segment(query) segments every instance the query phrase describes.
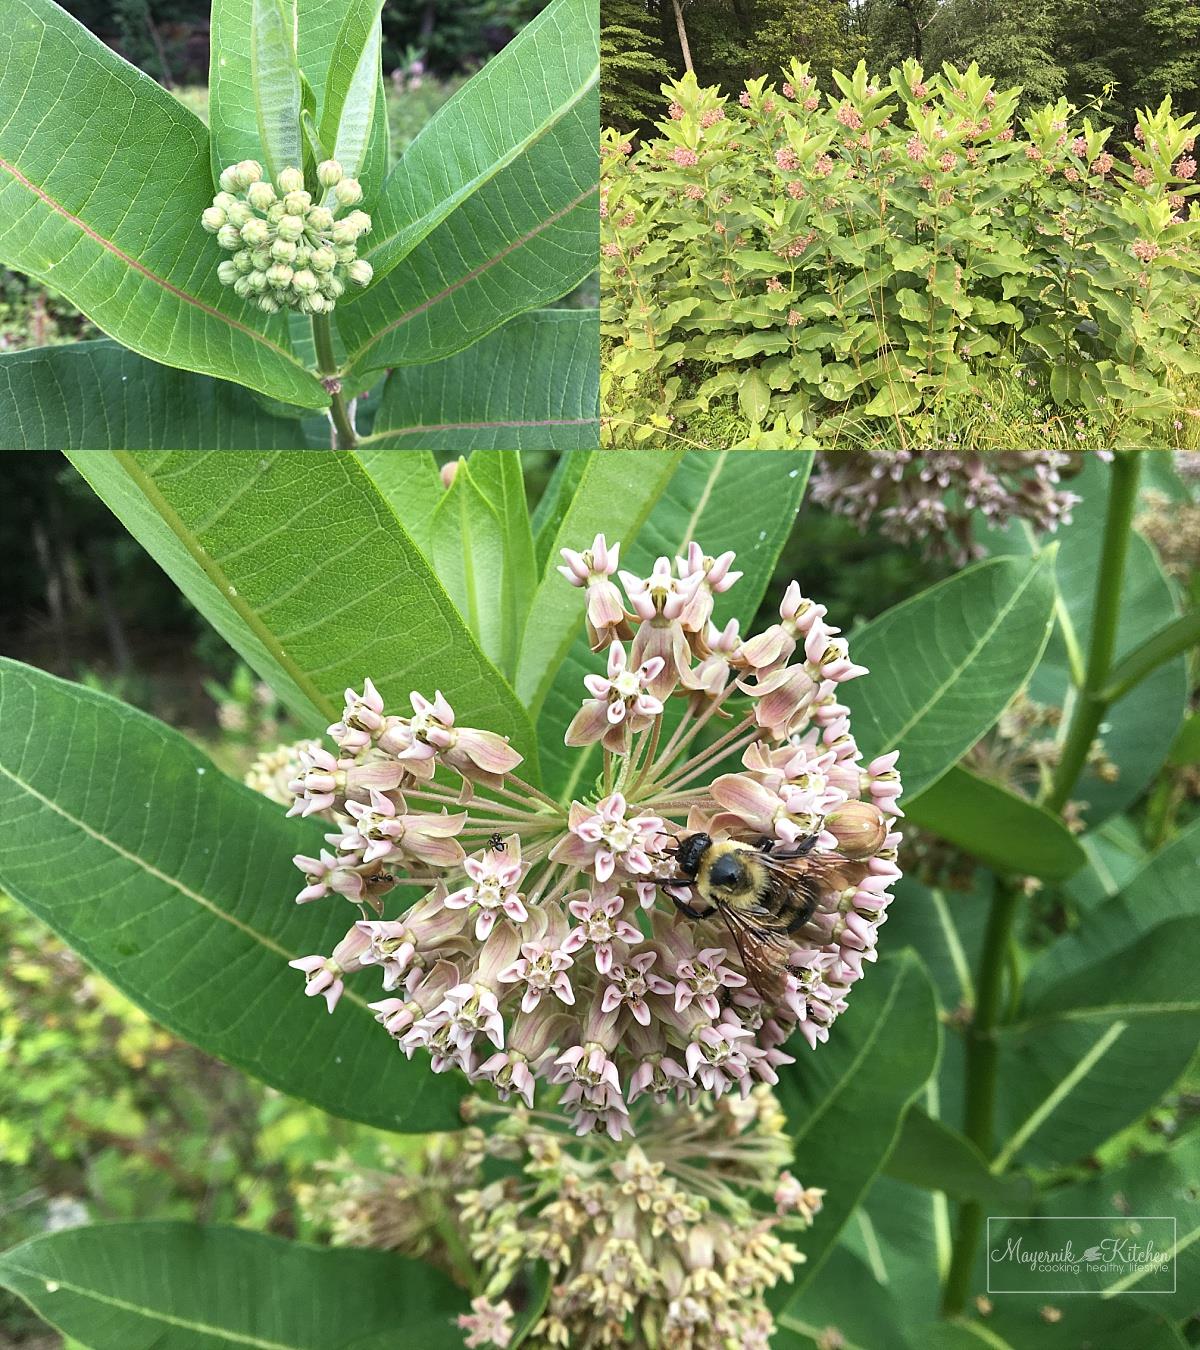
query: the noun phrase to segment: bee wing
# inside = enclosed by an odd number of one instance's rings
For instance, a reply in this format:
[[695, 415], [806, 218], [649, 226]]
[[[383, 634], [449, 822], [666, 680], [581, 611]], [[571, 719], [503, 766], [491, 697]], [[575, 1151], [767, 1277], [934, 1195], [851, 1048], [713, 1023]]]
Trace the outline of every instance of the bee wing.
[[725, 904], [718, 904], [717, 908], [734, 939], [748, 978], [765, 1003], [774, 1006], [782, 1001], [790, 955], [796, 944], [767, 911], [751, 914], [736, 910]]

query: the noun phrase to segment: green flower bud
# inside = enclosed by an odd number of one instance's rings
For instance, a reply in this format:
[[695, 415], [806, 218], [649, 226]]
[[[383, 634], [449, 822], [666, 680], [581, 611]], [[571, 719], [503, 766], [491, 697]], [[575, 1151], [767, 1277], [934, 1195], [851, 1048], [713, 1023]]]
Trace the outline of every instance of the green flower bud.
[[226, 211], [238, 199], [229, 192], [221, 191], [214, 198], [212, 205]]
[[277, 179], [278, 188], [282, 193], [287, 194], [293, 192], [298, 192], [304, 189], [304, 179], [301, 171], [290, 166], [281, 171]]
[[308, 314], [315, 312], [309, 296], [301, 296], [294, 301], [294, 307], [303, 313]]
[[373, 276], [373, 266], [364, 259], [357, 259], [348, 265], [346, 272], [348, 279], [360, 286], [366, 286], [371, 280]]
[[248, 202], [258, 211], [266, 212], [276, 200], [276, 195], [273, 187], [267, 182], [257, 182], [250, 187], [247, 193]]
[[237, 165], [224, 169], [219, 176], [220, 187], [224, 193], [230, 194], [239, 190], [240, 186]]
[[357, 237], [370, 231], [372, 222], [370, 217], [363, 211], [353, 211], [345, 218], [343, 223], [353, 228]]
[[317, 314], [330, 312], [334, 307], [334, 302], [319, 292], [308, 297], [308, 302], [311, 312]]
[[268, 287], [267, 273], [257, 269], [248, 274], [251, 290], [256, 293], [261, 293], [266, 291]]
[[232, 261], [237, 269], [239, 273], [247, 273], [254, 269], [254, 263], [250, 251], [245, 249], [241, 249], [233, 255]]
[[269, 294], [264, 294], [258, 298], [256, 303], [261, 310], [269, 314], [278, 313], [281, 307], [279, 301], [273, 296]]
[[277, 223], [277, 230], [280, 238], [295, 241], [300, 239], [304, 232], [304, 222], [302, 218], [295, 215], [287, 214]]
[[241, 227], [241, 239], [252, 248], [258, 248], [266, 245], [270, 242], [271, 236], [269, 227], [266, 222], [254, 216]]
[[218, 206], [212, 206], [203, 211], [201, 218], [202, 227], [208, 232], [215, 233], [227, 223], [226, 212]]
[[292, 279], [292, 287], [300, 295], [310, 295], [316, 292], [318, 288], [318, 281], [313, 272], [306, 268], [295, 272]]
[[263, 178], [263, 169], [260, 163], [249, 159], [240, 162], [236, 167], [236, 173], [240, 187], [244, 189], [259, 181]]
[[291, 263], [296, 259], [297, 247], [293, 242], [277, 238], [270, 247], [270, 255], [277, 263]]
[[288, 193], [284, 200], [285, 206], [289, 214], [304, 217], [311, 204], [311, 195], [306, 191], [302, 190]]
[[311, 259], [311, 249], [302, 243], [296, 249], [293, 261], [295, 268], [303, 268], [309, 266]]
[[312, 250], [310, 262], [312, 269], [317, 272], [330, 272], [336, 264], [336, 257], [333, 250], [324, 245]]
[[250, 279], [248, 275], [243, 275], [238, 277], [234, 283], [234, 289], [237, 295], [242, 298], [248, 297], [251, 293]]
[[362, 200], [363, 195], [361, 185], [357, 179], [349, 178], [342, 178], [334, 188], [334, 195], [340, 206], [353, 206]]
[[253, 250], [250, 255], [253, 267], [258, 270], [264, 271], [271, 265], [273, 260], [267, 248]]
[[332, 212], [327, 208], [317, 205], [309, 210], [307, 218], [308, 228], [322, 234], [326, 234], [333, 228], [334, 220]]
[[287, 289], [293, 278], [293, 269], [285, 263], [276, 263], [269, 268], [266, 274], [267, 280], [272, 287], [279, 289]]
[[217, 270], [218, 276], [223, 285], [234, 285], [240, 274], [238, 269], [233, 261], [227, 259], [219, 263]]
[[[351, 257], [356, 256], [355, 242], [357, 238], [357, 233], [347, 221], [337, 221], [330, 233], [331, 240], [339, 249], [349, 247], [351, 251]], [[349, 260], [341, 259], [339, 252], [339, 260]]]
[[324, 161], [318, 165], [317, 170], [318, 180], [322, 187], [329, 188], [336, 186], [343, 179], [343, 169], [339, 162], [333, 159]]
[[287, 213], [286, 208], [282, 202], [276, 202], [266, 211], [266, 215], [269, 222], [276, 225]]
[[339, 277], [333, 273], [322, 278], [322, 293], [331, 299], [336, 299], [344, 293], [345, 286]]
[[234, 224], [225, 224], [217, 231], [217, 241], [220, 247], [232, 251], [241, 248], [241, 237], [239, 229]]
[[[351, 242], [342, 244], [334, 249], [336, 259], [339, 263], [346, 264], [354, 261], [357, 256], [357, 251], [354, 244]], [[337, 242], [335, 230], [335, 243]]]
[[229, 222], [238, 227], [242, 226], [254, 218], [251, 208], [244, 201], [236, 201], [225, 210]]

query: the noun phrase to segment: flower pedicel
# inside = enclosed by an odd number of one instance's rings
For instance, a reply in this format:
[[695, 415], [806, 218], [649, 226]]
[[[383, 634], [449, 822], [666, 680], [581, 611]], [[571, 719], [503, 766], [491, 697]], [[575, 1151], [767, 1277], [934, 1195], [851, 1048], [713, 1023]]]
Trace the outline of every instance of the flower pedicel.
[[[333, 826], [319, 855], [294, 860], [306, 878], [298, 903], [339, 894], [360, 912], [332, 954], [292, 961], [333, 1012], [347, 978], [374, 966], [384, 996], [371, 1008], [405, 1053], [428, 1052], [435, 1072], [454, 1068], [532, 1106], [537, 1083], [556, 1087], [579, 1132], [635, 1133], [631, 1110], [640, 1099], [691, 1101], [777, 1081], [776, 1068], [793, 1060], [781, 1047], [797, 1031], [812, 1047], [823, 1041], [874, 950], [896, 880], [900, 783], [894, 751], [863, 765], [839, 684], [864, 674], [820, 606], [789, 584], [775, 623], [752, 638], [713, 623], [714, 600], [737, 582], [732, 552], [713, 559], [692, 543], [683, 558], [659, 558], [649, 577], [618, 570], [619, 548], [598, 537], [589, 551], [563, 550], [565, 580], [585, 591], [585, 619], [592, 650], [604, 655], [606, 674], [591, 674], [564, 741], [584, 755], [573, 799], [565, 807], [519, 776], [520, 754], [496, 733], [460, 726], [446, 698], [411, 695], [411, 715], [390, 712], [369, 678], [361, 694], [348, 690], [343, 719], [328, 729], [337, 750], [303, 750], [290, 814], [317, 814]], [[678, 912], [674, 898], [688, 897], [674, 854], [679, 840], [698, 832], [767, 849], [805, 847], [822, 879], [812, 918], [792, 934], [780, 994], [765, 1000], [718, 912], [700, 921]], [[415, 905], [386, 915], [387, 898], [399, 881], [427, 887]]]

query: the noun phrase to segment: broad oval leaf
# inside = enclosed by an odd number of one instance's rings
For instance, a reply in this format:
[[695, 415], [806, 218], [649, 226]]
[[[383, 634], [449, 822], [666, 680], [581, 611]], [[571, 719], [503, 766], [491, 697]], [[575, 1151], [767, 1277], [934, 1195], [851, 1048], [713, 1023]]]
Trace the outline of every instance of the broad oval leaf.
[[597, 312], [555, 308], [520, 315], [464, 351], [440, 361], [395, 370], [387, 380], [372, 432], [360, 442], [382, 449], [403, 449], [418, 445], [427, 450], [537, 449], [567, 451], [597, 448], [599, 431], [598, 386], [599, 332]]
[[351, 0], [331, 54], [322, 106], [320, 137], [348, 176], [355, 177], [364, 161], [373, 121], [381, 72], [380, 57], [382, 0]]
[[366, 1006], [372, 990], [350, 988], [331, 1017], [320, 1000], [305, 998], [300, 974], [286, 965], [294, 957], [331, 951], [354, 917], [343, 907], [296, 907], [294, 853], [314, 854], [323, 836], [314, 823], [286, 819], [279, 805], [226, 778], [184, 736], [114, 699], [0, 657], [0, 883], [159, 1022], [194, 1044], [293, 1096], [315, 1103], [331, 1113], [387, 1129], [451, 1129], [460, 1124], [456, 1108], [460, 1087], [397, 1055]]
[[794, 1041], [797, 1064], [782, 1070], [776, 1091], [790, 1123], [798, 1172], [805, 1184], [827, 1189], [822, 1212], [801, 1243], [809, 1259], [800, 1269], [787, 1311], [804, 1319], [804, 1295], [865, 1191], [884, 1165], [898, 1137], [903, 1115], [938, 1063], [940, 1032], [932, 986], [917, 956], [908, 950], [882, 960], [857, 987], [829, 1042], [811, 1051], [801, 1040]]
[[0, 1283], [25, 1299], [46, 1321], [95, 1350], [317, 1350], [328, 1350], [390, 1333], [392, 1340], [428, 1350], [461, 1350], [462, 1336], [453, 1319], [466, 1307], [466, 1295], [434, 1268], [388, 1253], [358, 1249], [319, 1248], [237, 1228], [170, 1222], [126, 1222], [75, 1228], [36, 1237], [0, 1255]]
[[5, 37], [0, 56], [0, 172], [0, 261], [53, 286], [124, 346], [165, 364], [231, 380], [303, 407], [320, 408], [329, 402], [322, 384], [291, 352], [283, 319], [268, 319], [220, 283], [216, 269], [223, 256], [213, 237], [200, 229], [200, 215], [212, 202], [207, 133], [202, 123], [175, 98], [120, 58], [50, 0], [9, 0], [4, 12]]
[[354, 454], [417, 546], [428, 560], [432, 555], [432, 525], [434, 514], [445, 493], [445, 487], [439, 476], [439, 467], [431, 452], [415, 450], [399, 455], [373, 447], [355, 450]]
[[[622, 568], [648, 575], [658, 555], [678, 556], [693, 539], [714, 555], [731, 548], [737, 553], [736, 567], [745, 573], [732, 589], [716, 598], [715, 619], [722, 625], [735, 615], [752, 616], [759, 605], [802, 500], [812, 461], [812, 451], [753, 454], [727, 450], [716, 452], [690, 451], [670, 457], [676, 466], [665, 489], [654, 487], [653, 506], [645, 525], [615, 532], [623, 542]], [[528, 636], [517, 687], [534, 707], [544, 706], [541, 747], [547, 782], [569, 796], [594, 773], [598, 757], [591, 748], [566, 752], [561, 737], [584, 696], [583, 677], [598, 668], [582, 628], [583, 592], [564, 583], [555, 570], [559, 547], [588, 548], [595, 530], [588, 525], [604, 498], [578, 495], [588, 482], [587, 470], [548, 554], [545, 576], [527, 628]], [[629, 484], [647, 491], [663, 472], [668, 451], [631, 451], [618, 456], [596, 456], [599, 461], [619, 460], [627, 467]], [[546, 640], [554, 635], [567, 646], [550, 647]]]
[[851, 656], [869, 669], [870, 675], [845, 683], [839, 694], [850, 708], [854, 734], [866, 760], [898, 748], [906, 796], [914, 798], [935, 782], [991, 727], [1036, 666], [1047, 641], [1053, 617], [1054, 581], [1049, 555], [1032, 558], [1002, 558], [982, 562], [896, 606], [857, 631], [850, 640]]
[[308, 443], [302, 423], [269, 413], [237, 385], [154, 363], [107, 339], [65, 345], [0, 354], [0, 445], [7, 449], [122, 450], [154, 447], [161, 450], [299, 449]]
[[284, 168], [301, 168], [303, 163], [300, 117], [301, 111], [301, 84], [293, 27], [283, 10], [283, 0], [252, 0], [251, 27], [251, 79], [260, 144], [269, 178], [276, 179]]
[[960, 766], [955, 766], [913, 800], [905, 800], [905, 812], [910, 820], [1002, 872], [1059, 881], [1069, 877], [1086, 864], [1087, 856], [1080, 842], [1057, 817], [1018, 794]]
[[315, 730], [336, 719], [345, 687], [373, 678], [391, 707], [404, 711], [410, 691], [442, 688], [463, 724], [481, 726], [510, 736], [536, 769], [536, 746], [527, 716], [503, 679], [482, 653], [431, 568], [351, 452], [317, 454], [220, 452], [209, 454], [79, 454], [71, 462], [212, 624]]

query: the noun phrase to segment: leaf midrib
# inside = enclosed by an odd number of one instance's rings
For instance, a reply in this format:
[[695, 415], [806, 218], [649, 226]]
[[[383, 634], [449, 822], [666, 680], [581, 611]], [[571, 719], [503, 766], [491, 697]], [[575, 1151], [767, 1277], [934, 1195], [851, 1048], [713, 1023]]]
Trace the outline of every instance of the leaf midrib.
[[266, 650], [277, 662], [296, 686], [310, 701], [320, 715], [330, 721], [336, 717], [336, 709], [311, 678], [288, 653], [269, 626], [237, 591], [215, 558], [204, 549], [163, 494], [151, 475], [142, 469], [130, 451], [117, 451], [116, 456], [134, 484], [143, 494], [194, 561], [217, 588], [223, 599], [239, 616]]
[[[406, 241], [398, 255], [388, 263], [385, 276], [463, 202], [473, 195], [546, 135], [574, 109], [599, 82], [600, 65], [598, 60], [586, 79], [565, 103], [561, 104], [529, 134], [493, 163], [484, 174], [478, 175], [449, 196], [439, 201], [434, 209], [374, 244], [364, 256], [369, 260], [376, 254], [402, 238]], [[399, 174], [404, 166], [402, 158], [393, 172]], [[436, 126], [436, 117], [428, 125], [427, 132]], [[411, 235], [411, 244], [406, 237]], [[386, 183], [383, 190], [386, 195]]]
[[[26, 1268], [15, 1263], [9, 1258], [0, 1258], [0, 1271], [8, 1270], [43, 1284], [54, 1283], [58, 1288], [91, 1300], [156, 1321], [217, 1339], [222, 1339], [259, 1350], [306, 1350], [294, 1342], [287, 1343], [263, 1339], [229, 1329], [175, 1316], [157, 1309], [138, 1304], [76, 1284], [57, 1275], [48, 1277], [46, 1272]], [[66, 1330], [57, 1323], [52, 1323], [61, 1330]], [[47, 1315], [45, 1309], [38, 1309], [43, 1315]]]
[[108, 239], [71, 212], [63, 204], [25, 176], [10, 162], [0, 157], [0, 167], [36, 196], [55, 213], [75, 226], [85, 235], [113, 256], [183, 302], [222, 322], [260, 343], [295, 366], [307, 376], [312, 377], [312, 373], [294, 355], [259, 331], [235, 319], [171, 283], [123, 250], [113, 241]]
[[[20, 789], [46, 806], [55, 814], [140, 870], [162, 882], [252, 939], [266, 949], [286, 960], [292, 959], [296, 955], [272, 939], [234, 916], [204, 895], [188, 886], [180, 878], [173, 877], [68, 811], [0, 762], [0, 772]], [[347, 988], [341, 997], [368, 1012], [366, 1001]]]

